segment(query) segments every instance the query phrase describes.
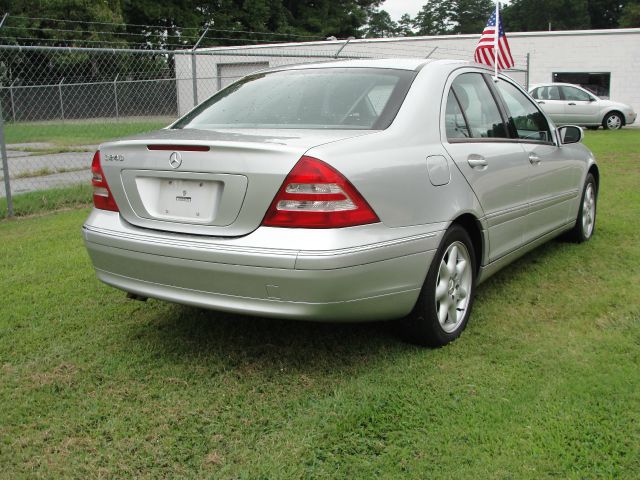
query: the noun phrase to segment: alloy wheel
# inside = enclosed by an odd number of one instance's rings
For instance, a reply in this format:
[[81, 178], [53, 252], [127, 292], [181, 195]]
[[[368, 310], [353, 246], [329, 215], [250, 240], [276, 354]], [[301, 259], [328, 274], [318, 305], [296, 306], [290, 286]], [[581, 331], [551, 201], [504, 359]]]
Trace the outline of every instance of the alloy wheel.
[[438, 320], [442, 329], [448, 333], [455, 331], [460, 325], [464, 319], [469, 305], [470, 295], [473, 281], [470, 256], [466, 246], [461, 241], [455, 241], [448, 247], [440, 262], [435, 292], [436, 309]]
[[584, 195], [582, 209], [582, 225], [584, 237], [589, 238], [593, 231], [594, 226], [596, 205], [594, 188], [592, 183], [588, 183]]

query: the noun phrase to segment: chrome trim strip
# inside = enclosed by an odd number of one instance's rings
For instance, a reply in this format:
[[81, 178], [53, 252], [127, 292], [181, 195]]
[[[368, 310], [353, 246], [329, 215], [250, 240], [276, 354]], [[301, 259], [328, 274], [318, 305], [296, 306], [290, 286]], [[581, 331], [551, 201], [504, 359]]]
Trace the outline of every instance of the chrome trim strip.
[[577, 197], [580, 191], [579, 189], [575, 189], [567, 192], [563, 192], [563, 193], [545, 197], [530, 202], [530, 209], [541, 210], [550, 206], [561, 203], [564, 201], [573, 199]]

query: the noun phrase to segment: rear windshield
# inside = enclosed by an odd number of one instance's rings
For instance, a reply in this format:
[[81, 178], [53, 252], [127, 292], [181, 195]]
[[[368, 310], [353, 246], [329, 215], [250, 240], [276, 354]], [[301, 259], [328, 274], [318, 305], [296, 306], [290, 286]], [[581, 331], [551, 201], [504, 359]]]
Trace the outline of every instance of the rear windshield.
[[329, 129], [385, 129], [393, 121], [415, 75], [413, 71], [367, 68], [330, 68], [316, 69], [305, 69], [263, 73], [249, 76], [220, 91], [177, 122], [172, 128], [220, 129], [225, 128]]

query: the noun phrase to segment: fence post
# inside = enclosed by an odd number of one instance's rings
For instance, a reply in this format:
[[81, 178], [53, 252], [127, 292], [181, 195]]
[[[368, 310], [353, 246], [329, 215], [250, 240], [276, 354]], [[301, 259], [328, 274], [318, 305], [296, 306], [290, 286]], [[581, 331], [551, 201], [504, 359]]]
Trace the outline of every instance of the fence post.
[[16, 121], [15, 112], [15, 106], [14, 99], [13, 86], [15, 83], [15, 79], [10, 86], [9, 88], [10, 94], [11, 105], [12, 115], [12, 119], [14, 123]]
[[198, 102], [197, 81], [197, 65], [195, 52], [198, 46], [202, 40], [206, 35], [209, 27], [206, 27], [204, 31], [197, 41], [194, 45], [191, 51], [191, 63], [192, 79], [193, 101], [193, 107], [197, 106]]
[[527, 92], [529, 90], [530, 76], [530, 53], [527, 53], [526, 58], [526, 88]]
[[115, 111], [116, 119], [119, 120], [119, 113], [118, 102], [117, 89], [117, 85], [116, 83], [119, 76], [119, 73], [117, 73], [113, 83], [114, 92], [115, 106]]
[[197, 106], [198, 102], [197, 81], [197, 77], [196, 56], [192, 51], [191, 56], [191, 62], [192, 80], [193, 102], [193, 107]]
[[4, 122], [1, 104], [0, 106], [0, 153], [2, 157], [2, 165], [4, 181], [5, 193], [7, 201], [7, 216], [11, 217], [14, 215], [12, 198], [10, 181], [9, 174], [10, 176], [6, 147], [4, 129]]
[[344, 48], [347, 47], [347, 46], [351, 40], [355, 39], [355, 37], [348, 37], [344, 44], [342, 44], [333, 57], [337, 59]]
[[62, 78], [62, 79], [58, 85], [59, 95], [60, 107], [62, 120], [64, 121], [65, 119], [64, 108], [63, 103], [62, 88], [62, 84], [64, 80], [64, 78]]

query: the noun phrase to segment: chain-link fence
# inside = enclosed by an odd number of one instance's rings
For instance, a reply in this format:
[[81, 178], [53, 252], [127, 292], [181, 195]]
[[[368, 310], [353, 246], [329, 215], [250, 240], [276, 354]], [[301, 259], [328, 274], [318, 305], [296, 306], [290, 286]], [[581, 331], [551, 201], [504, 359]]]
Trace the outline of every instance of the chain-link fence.
[[[3, 160], [1, 173], [0, 199], [6, 202], [5, 214], [11, 215], [11, 196], [89, 183], [91, 158], [98, 144], [106, 140], [164, 127], [216, 92], [239, 78], [257, 70], [289, 64], [352, 58], [381, 58], [402, 57], [471, 59], [473, 47], [458, 48], [436, 44], [431, 40], [384, 39], [313, 42], [189, 50], [113, 49], [83, 47], [79, 48], [24, 45], [0, 45], [0, 112], [2, 116], [0, 139]], [[516, 59], [516, 64], [522, 68], [509, 73], [525, 86], [528, 82], [528, 58]]]

